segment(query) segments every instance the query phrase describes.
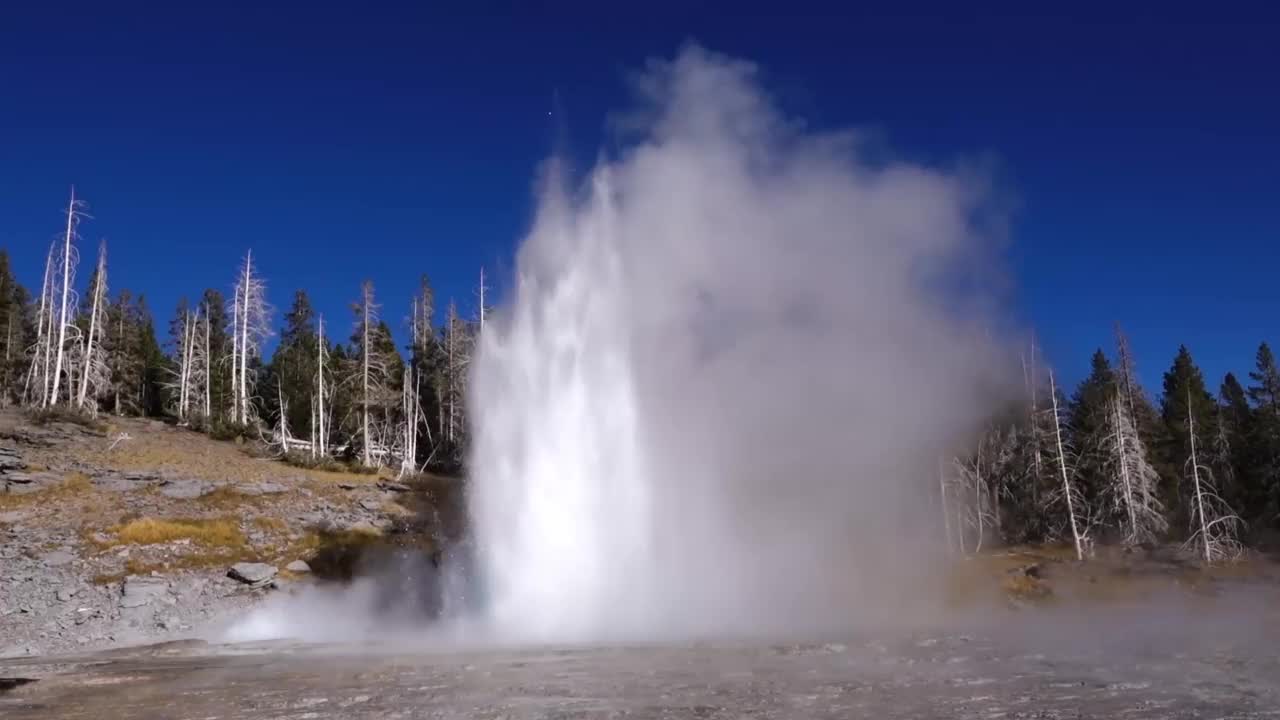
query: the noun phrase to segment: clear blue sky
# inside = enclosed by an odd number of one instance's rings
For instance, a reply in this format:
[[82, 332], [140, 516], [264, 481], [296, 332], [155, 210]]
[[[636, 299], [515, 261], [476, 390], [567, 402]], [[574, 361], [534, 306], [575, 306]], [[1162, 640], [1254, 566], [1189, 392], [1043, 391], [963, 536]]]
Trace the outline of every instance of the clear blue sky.
[[929, 163], [984, 156], [998, 164], [1001, 188], [1018, 198], [1010, 259], [1018, 287], [1010, 303], [1026, 323], [1035, 325], [1054, 363], [1072, 381], [1084, 374], [1093, 347], [1110, 345], [1112, 321], [1126, 324], [1150, 391], [1182, 342], [1189, 346], [1215, 386], [1225, 370], [1247, 371], [1259, 340], [1278, 340], [1280, 250], [1280, 16], [1263, 5], [1214, 4], [1183, 12], [1153, 2], [1144, 12], [1056, 3], [1071, 15], [1037, 15], [1021, 2], [984, 17], [967, 2], [856, 10], [801, 3], [594, 3], [176, 3], [72, 2], [8, 2], [0, 10], [0, 244], [11, 251], [21, 280], [32, 286], [71, 183], [90, 204], [86, 255], [102, 236], [110, 241], [112, 285], [146, 293], [162, 330], [179, 296], [230, 285], [239, 257], [252, 246], [280, 310], [304, 286], [336, 329], [365, 276], [375, 281], [388, 320], [399, 322], [419, 273], [430, 273], [440, 294], [471, 305], [475, 274], [483, 263], [501, 282], [530, 215], [533, 172], [562, 137], [576, 156], [588, 161], [602, 141], [606, 114], [626, 103], [624, 77], [651, 56], [671, 56], [685, 40], [758, 62], [786, 110], [820, 127], [857, 126], [880, 132], [897, 152]]

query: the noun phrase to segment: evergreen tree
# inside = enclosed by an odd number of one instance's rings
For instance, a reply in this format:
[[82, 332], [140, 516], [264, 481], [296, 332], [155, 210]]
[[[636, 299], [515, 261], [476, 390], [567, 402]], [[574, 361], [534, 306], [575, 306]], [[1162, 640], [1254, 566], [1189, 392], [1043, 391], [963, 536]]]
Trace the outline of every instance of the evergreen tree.
[[1252, 509], [1269, 523], [1273, 523], [1280, 512], [1280, 371], [1277, 367], [1275, 357], [1265, 341], [1258, 348], [1255, 359], [1255, 370], [1249, 373], [1251, 384], [1246, 391], [1253, 408], [1251, 437], [1253, 453], [1254, 487], [1259, 497], [1252, 498], [1262, 505]]
[[6, 405], [17, 400], [20, 396], [23, 377], [26, 364], [25, 355], [29, 343], [28, 336], [29, 297], [27, 291], [19, 285], [13, 275], [7, 251], [0, 250], [0, 343], [4, 344], [0, 352], [0, 405]]
[[1081, 491], [1088, 500], [1095, 500], [1106, 483], [1106, 473], [1104, 467], [1108, 461], [1103, 439], [1110, 427], [1110, 401], [1117, 393], [1116, 377], [1106, 356], [1101, 349], [1097, 349], [1091, 358], [1091, 373], [1079, 386], [1067, 406], [1066, 421], [1070, 431], [1070, 439], [1078, 454], [1077, 469]]
[[279, 418], [281, 397], [287, 406], [286, 420], [290, 434], [293, 438], [308, 439], [311, 434], [313, 399], [315, 395], [315, 376], [317, 369], [317, 337], [315, 312], [305, 291], [297, 290], [292, 305], [285, 317], [281, 340], [266, 371], [266, 385], [263, 390], [264, 405], [270, 417]]
[[232, 402], [230, 367], [230, 336], [228, 328], [229, 319], [226, 312], [226, 302], [221, 292], [215, 289], [206, 289], [202, 296], [200, 310], [205, 319], [208, 335], [210, 375], [208, 389], [212, 419], [225, 421], [229, 416]]
[[1211, 464], [1220, 482], [1223, 498], [1232, 506], [1238, 508], [1245, 517], [1256, 517], [1255, 509], [1260, 512], [1263, 498], [1256, 487], [1256, 475], [1252, 461], [1253, 413], [1245, 390], [1233, 373], [1227, 372], [1220, 387], [1218, 416], [1209, 448], [1212, 453]]
[[[1191, 457], [1189, 426], [1192, 419], [1199, 433], [1212, 426], [1216, 412], [1216, 404], [1206, 388], [1203, 375], [1185, 346], [1181, 346], [1171, 368], [1164, 374], [1161, 416], [1168, 432], [1163, 455], [1168, 465], [1181, 469], [1185, 468]], [[1166, 476], [1163, 501], [1165, 506], [1177, 520], [1176, 525], [1185, 528], [1187, 517], [1186, 494], [1181, 474], [1173, 476], [1173, 483]]]
[[139, 392], [138, 406], [146, 416], [159, 416], [163, 414], [165, 396], [163, 390], [163, 383], [168, 361], [157, 341], [153, 318], [143, 295], [139, 295], [135, 309], [136, 319], [134, 331], [137, 335], [136, 343], [139, 364], [142, 370]]

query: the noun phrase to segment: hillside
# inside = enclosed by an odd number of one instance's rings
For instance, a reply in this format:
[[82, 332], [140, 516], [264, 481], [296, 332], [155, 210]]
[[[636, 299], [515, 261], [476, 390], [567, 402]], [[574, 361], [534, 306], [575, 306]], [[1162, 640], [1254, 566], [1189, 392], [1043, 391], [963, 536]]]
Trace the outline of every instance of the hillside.
[[[250, 446], [220, 441], [157, 421], [105, 417], [98, 427], [56, 421], [38, 426], [17, 411], [1, 411], [0, 422], [0, 655], [40, 654], [189, 635], [262, 599], [268, 593], [297, 589], [321, 578], [349, 578], [364, 548], [406, 544], [429, 554], [442, 531], [439, 512], [419, 512], [454, 487], [445, 479], [416, 480], [411, 487], [386, 476], [299, 469], [255, 454]], [[257, 564], [240, 567], [243, 578], [228, 577], [229, 569], [242, 563]]]

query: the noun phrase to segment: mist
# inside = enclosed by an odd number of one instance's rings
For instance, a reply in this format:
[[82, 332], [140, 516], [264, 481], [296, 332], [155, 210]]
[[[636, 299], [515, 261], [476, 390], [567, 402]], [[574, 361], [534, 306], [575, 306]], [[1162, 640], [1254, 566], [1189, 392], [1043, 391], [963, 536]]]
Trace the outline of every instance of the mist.
[[580, 182], [552, 161], [541, 179], [537, 215], [519, 251], [511, 301], [487, 320], [472, 370], [469, 499], [483, 593], [482, 616], [498, 636], [560, 642], [794, 632], [897, 617], [927, 598], [941, 544], [935, 495], [939, 458], [953, 451], [1002, 400], [1003, 365], [995, 284], [1001, 222], [982, 174], [891, 160], [856, 132], [814, 132], [777, 109], [752, 64], [688, 46], [672, 61], [654, 61], [634, 80], [636, 106], [615, 118], [621, 150], [603, 155]]

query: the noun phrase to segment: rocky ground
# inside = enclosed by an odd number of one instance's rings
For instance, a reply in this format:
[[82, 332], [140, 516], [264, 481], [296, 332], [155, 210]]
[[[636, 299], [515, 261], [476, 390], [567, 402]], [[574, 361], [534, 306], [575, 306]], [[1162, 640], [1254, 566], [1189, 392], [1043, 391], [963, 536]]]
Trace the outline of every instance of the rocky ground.
[[248, 448], [154, 421], [108, 418], [98, 427], [62, 422], [34, 425], [17, 411], [0, 411], [0, 657], [48, 654], [189, 636], [275, 593], [315, 582], [313, 576], [348, 578], [359, 549], [396, 537], [426, 551], [439, 529], [430, 526], [439, 518], [421, 513], [422, 493], [380, 475], [303, 470], [252, 454]]
[[959, 630], [856, 634], [814, 642], [701, 643], [646, 646], [512, 650], [438, 647], [425, 640], [416, 648], [294, 647], [218, 648], [190, 642], [59, 660], [0, 660], [0, 714], [7, 718], [91, 718], [95, 720], [162, 718], [306, 718], [314, 720], [368, 718], [915, 718], [1052, 719], [1107, 718], [1274, 718], [1280, 705], [1280, 664], [1274, 651], [1275, 626], [1259, 626], [1251, 633], [1187, 633], [1187, 623], [1143, 623], [1130, 617], [1090, 622], [1060, 618], [1048, 633], [1041, 621], [1030, 633], [1025, 616]]

